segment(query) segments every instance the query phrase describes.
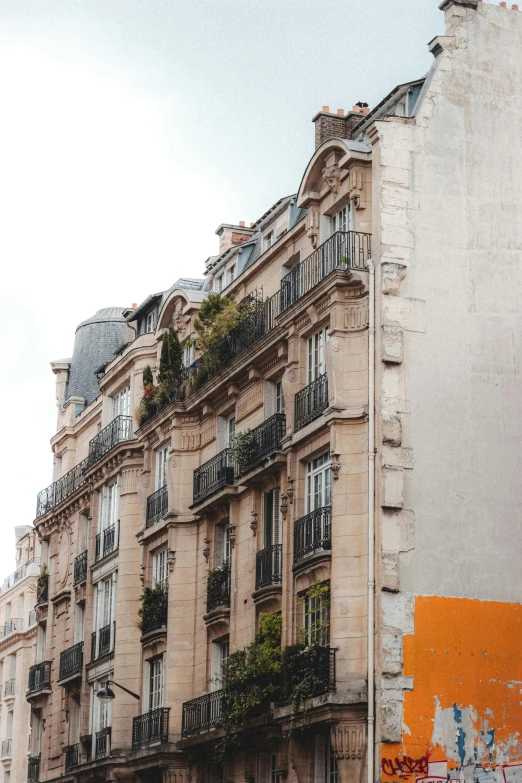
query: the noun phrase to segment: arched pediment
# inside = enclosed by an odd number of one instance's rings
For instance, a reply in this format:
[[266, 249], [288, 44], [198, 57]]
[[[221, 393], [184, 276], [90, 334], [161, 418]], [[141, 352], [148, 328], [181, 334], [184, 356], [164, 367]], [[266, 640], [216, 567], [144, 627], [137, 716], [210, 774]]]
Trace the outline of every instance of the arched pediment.
[[184, 327], [189, 323], [188, 310], [192, 309], [197, 310], [206, 295], [199, 291], [187, 291], [183, 289], [176, 289], [170, 292], [161, 309], [158, 318], [157, 330], [167, 329], [173, 322], [179, 334], [180, 340], [184, 339], [186, 335], [182, 334]]
[[371, 153], [358, 149], [354, 149], [348, 140], [337, 138], [330, 138], [316, 149], [304, 173], [299, 189], [297, 199], [297, 205], [302, 208], [307, 208], [311, 203], [319, 201], [328, 193], [337, 189], [340, 185], [341, 180], [346, 176], [346, 172], [353, 161], [371, 161]]

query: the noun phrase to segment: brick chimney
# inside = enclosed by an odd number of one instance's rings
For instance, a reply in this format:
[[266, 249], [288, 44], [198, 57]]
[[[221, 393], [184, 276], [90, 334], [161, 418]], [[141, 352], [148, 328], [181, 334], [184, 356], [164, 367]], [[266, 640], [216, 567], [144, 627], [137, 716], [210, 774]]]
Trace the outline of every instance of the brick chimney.
[[219, 253], [220, 255], [232, 246], [244, 243], [255, 233], [253, 229], [245, 226], [245, 221], [240, 221], [238, 225], [228, 224], [222, 224], [217, 228], [215, 233], [219, 236]]
[[353, 129], [370, 110], [367, 103], [359, 102], [346, 114], [343, 109], [338, 109], [336, 113], [330, 112], [329, 106], [323, 106], [320, 112], [314, 116], [313, 121], [315, 125], [315, 147], [316, 149], [325, 141], [330, 138], [351, 138], [351, 133]]

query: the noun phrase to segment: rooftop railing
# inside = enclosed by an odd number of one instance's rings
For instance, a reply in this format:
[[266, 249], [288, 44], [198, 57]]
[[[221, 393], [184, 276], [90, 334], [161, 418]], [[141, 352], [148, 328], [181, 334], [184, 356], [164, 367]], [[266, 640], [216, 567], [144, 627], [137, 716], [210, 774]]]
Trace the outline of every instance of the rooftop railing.
[[168, 741], [169, 717], [169, 708], [158, 708], [152, 710], [133, 719], [132, 738], [132, 745], [133, 749], [144, 747]]
[[295, 422], [294, 429], [297, 431], [319, 417], [329, 405], [328, 388], [328, 379], [325, 372], [295, 395]]
[[[1, 591], [3, 593], [10, 589], [26, 577], [31, 566], [39, 566], [40, 562], [40, 558], [38, 557], [30, 560], [22, 565], [14, 572], [4, 579], [2, 584]], [[38, 569], [36, 567], [36, 573], [38, 573]], [[32, 575], [36, 575], [33, 570]], [[28, 575], [31, 575], [30, 571]]]
[[89, 454], [87, 460], [87, 467], [91, 467], [94, 464], [113, 448], [120, 443], [131, 440], [132, 436], [132, 417], [128, 416], [119, 415], [112, 420], [109, 425], [100, 431], [89, 443]]
[[149, 528], [161, 520], [167, 512], [168, 508], [168, 489], [166, 484], [157, 490], [147, 498], [146, 521], [146, 528]]
[[216, 690], [216, 691], [206, 694], [183, 704], [182, 719], [182, 730], [181, 734], [182, 738], [189, 737], [196, 734], [209, 731], [215, 727], [222, 715], [223, 690]]

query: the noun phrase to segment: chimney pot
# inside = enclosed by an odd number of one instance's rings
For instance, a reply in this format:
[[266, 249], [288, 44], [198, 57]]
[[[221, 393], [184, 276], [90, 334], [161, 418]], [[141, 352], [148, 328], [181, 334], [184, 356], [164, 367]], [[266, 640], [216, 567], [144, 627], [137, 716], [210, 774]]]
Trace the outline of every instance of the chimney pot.
[[250, 227], [254, 226], [254, 222], [251, 222], [250, 225]]
[[132, 309], [137, 309], [137, 303], [133, 303], [132, 305]]
[[340, 116], [344, 116], [344, 109], [341, 108], [337, 110], [337, 114]]
[[513, 4], [515, 5], [512, 5], [512, 10], [517, 10], [518, 12], [519, 8], [517, 4]]
[[322, 112], [327, 113], [329, 113], [330, 109], [329, 106], [323, 106], [322, 108]]
[[239, 221], [239, 226], [244, 227], [245, 225], [245, 221]]
[[500, 2], [500, 7], [504, 7], [505, 9], [506, 5], [506, 2]]

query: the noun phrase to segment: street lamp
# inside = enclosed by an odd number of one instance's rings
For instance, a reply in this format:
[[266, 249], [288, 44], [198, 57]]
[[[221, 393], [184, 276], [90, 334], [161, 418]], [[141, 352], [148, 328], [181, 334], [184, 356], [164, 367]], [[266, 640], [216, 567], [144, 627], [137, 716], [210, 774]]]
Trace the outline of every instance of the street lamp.
[[115, 699], [115, 694], [110, 685], [114, 685], [118, 687], [124, 691], [138, 700], [140, 699], [140, 696], [131, 691], [112, 680], [107, 680], [103, 686], [97, 691], [97, 697], [102, 701], [111, 701]]

